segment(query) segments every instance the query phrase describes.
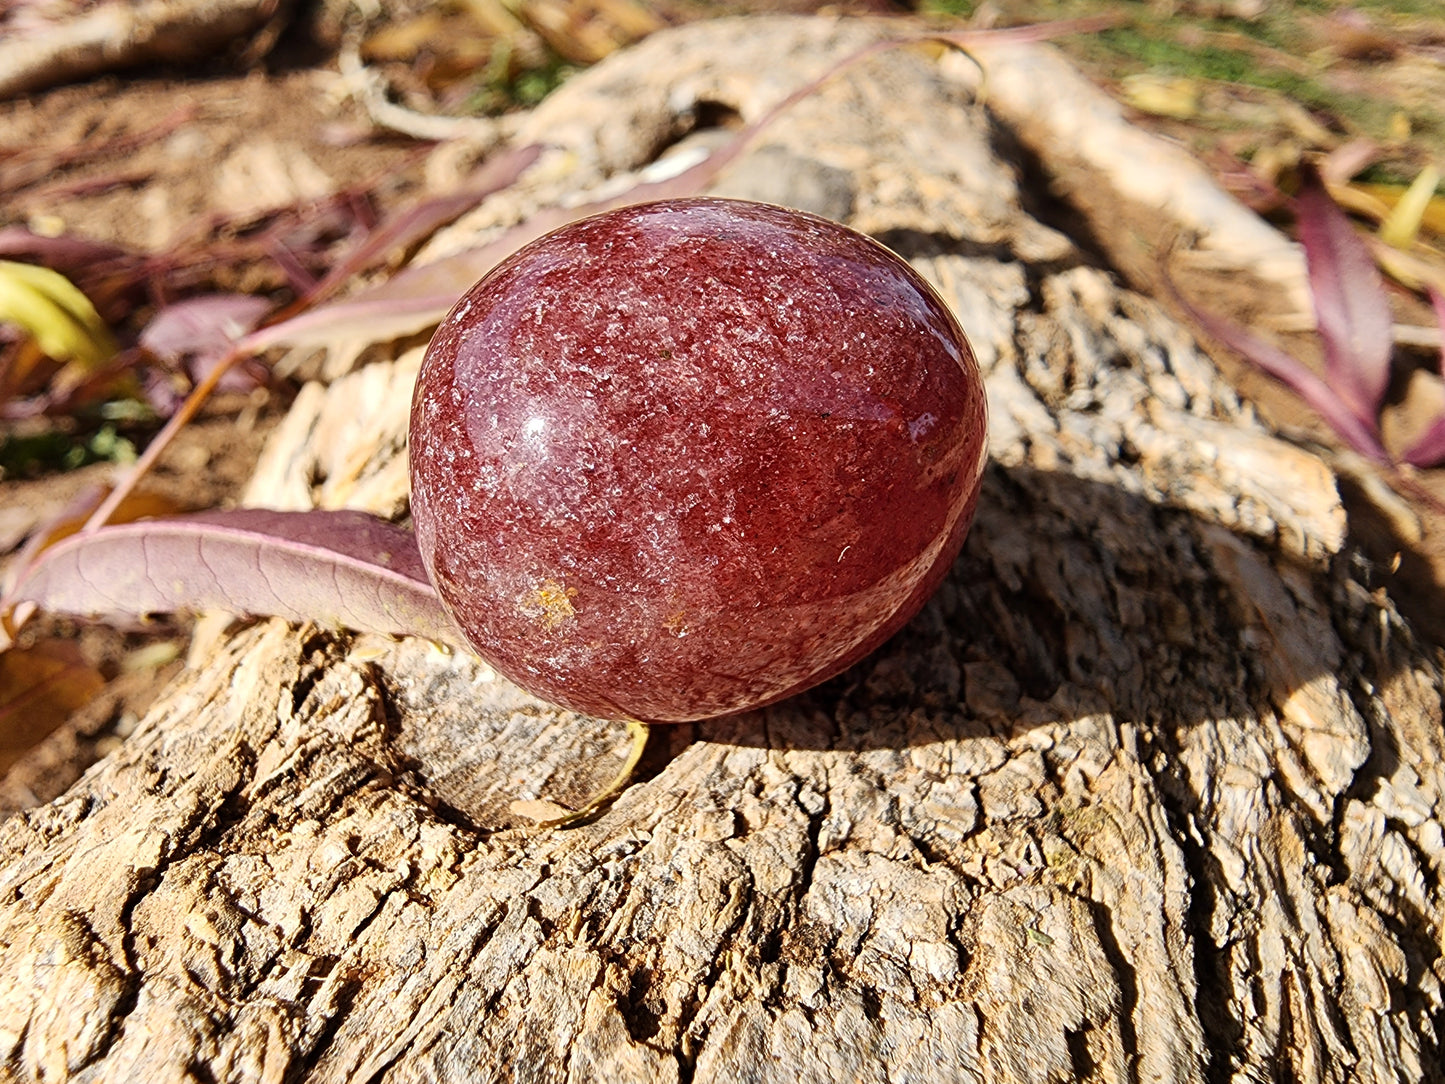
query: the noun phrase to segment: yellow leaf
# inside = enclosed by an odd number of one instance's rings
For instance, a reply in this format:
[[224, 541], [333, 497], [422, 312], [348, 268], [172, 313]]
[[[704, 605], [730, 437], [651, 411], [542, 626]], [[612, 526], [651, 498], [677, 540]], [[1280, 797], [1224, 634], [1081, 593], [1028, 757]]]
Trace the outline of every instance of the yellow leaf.
[[[1378, 222], [1383, 221], [1388, 215], [1394, 200], [1387, 201], [1380, 190], [1381, 186], [1350, 184], [1327, 184], [1327, 188], [1332, 199], [1347, 211], [1370, 218]], [[1398, 191], [1395, 195], [1397, 201]]]
[[10, 261], [0, 261], [0, 320], [17, 324], [33, 338], [45, 354], [58, 361], [77, 361], [88, 366], [98, 365], [116, 353], [116, 345], [107, 327], [87, 297], [65, 277], [47, 268]]
[[1122, 83], [1124, 96], [1129, 105], [1143, 112], [1178, 119], [1191, 119], [1199, 113], [1201, 98], [1200, 86], [1196, 81], [1188, 78], [1164, 76], [1152, 73], [1142, 73], [1124, 77]]
[[1435, 198], [1435, 192], [1440, 180], [1440, 172], [1432, 165], [1424, 168], [1400, 198], [1381, 225], [1379, 233], [1382, 240], [1396, 248], [1407, 249], [1416, 240], [1424, 217]]
[[[1374, 183], [1354, 183], [1350, 184], [1328, 184], [1328, 189], [1334, 201], [1351, 212], [1381, 223], [1385, 221], [1407, 191], [1405, 186]], [[1435, 196], [1428, 201], [1421, 216], [1420, 225], [1422, 229], [1438, 236], [1445, 236], [1445, 197]]]
[[1425, 249], [1431, 255], [1427, 257], [1414, 253], [1408, 253], [1376, 241], [1371, 247], [1377, 263], [1387, 274], [1409, 289], [1419, 291], [1428, 287], [1445, 294], [1445, 263], [1434, 250]]

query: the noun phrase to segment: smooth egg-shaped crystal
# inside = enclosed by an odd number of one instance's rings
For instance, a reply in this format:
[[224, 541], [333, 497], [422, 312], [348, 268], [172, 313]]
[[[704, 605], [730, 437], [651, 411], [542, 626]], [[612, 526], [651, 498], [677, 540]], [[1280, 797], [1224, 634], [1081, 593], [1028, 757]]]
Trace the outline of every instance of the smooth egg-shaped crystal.
[[568, 225], [520, 250], [477, 284], [452, 310], [428, 347], [414, 396], [410, 440], [413, 513], [421, 552], [442, 600], [479, 654], [524, 688], [557, 704], [605, 717], [681, 722], [735, 712], [779, 700], [842, 671], [900, 628], [942, 581], [973, 516], [985, 454], [986, 406], [979, 368], [956, 321], [931, 288], [902, 260], [868, 238], [824, 219], [761, 204], [697, 198], [627, 207]]

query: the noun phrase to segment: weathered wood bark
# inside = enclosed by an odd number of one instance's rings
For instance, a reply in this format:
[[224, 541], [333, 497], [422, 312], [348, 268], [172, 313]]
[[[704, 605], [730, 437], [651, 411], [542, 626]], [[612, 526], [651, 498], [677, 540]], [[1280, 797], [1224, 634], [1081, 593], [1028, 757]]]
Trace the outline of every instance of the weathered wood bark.
[[160, 61], [190, 60], [243, 39], [277, 16], [278, 0], [144, 0], [129, 3], [53, 4], [44, 23], [18, 30], [7, 28], [6, 38], [0, 41], [0, 97], [15, 97], [30, 91], [120, 68]]
[[[817, 691], [755, 715], [659, 732], [640, 777], [600, 819], [569, 831], [525, 827], [532, 801], [577, 802], [616, 773], [626, 735], [538, 704], [467, 657], [271, 623], [217, 634], [126, 743], [61, 799], [0, 825], [0, 1059], [20, 1079], [918, 1081], [1442, 1080], [1442, 795], [1445, 791], [1440, 668], [1353, 563], [1331, 474], [1316, 457], [1261, 430], [1182, 329], [1028, 214], [984, 112], [934, 57], [899, 51], [878, 58], [798, 107], [724, 185], [741, 194], [790, 175], [910, 256], [959, 310], [989, 374], [994, 456], [977, 524], [950, 579], [917, 620], [875, 656]], [[693, 102], [721, 102], [749, 117], [874, 32], [870, 25], [786, 21], [701, 27], [659, 37], [570, 83], [533, 118], [563, 147], [532, 187], [484, 209], [468, 230], [649, 161]], [[253, 497], [282, 505], [349, 504], [396, 512], [403, 506], [402, 435], [412, 353], [305, 392], [262, 465]]]

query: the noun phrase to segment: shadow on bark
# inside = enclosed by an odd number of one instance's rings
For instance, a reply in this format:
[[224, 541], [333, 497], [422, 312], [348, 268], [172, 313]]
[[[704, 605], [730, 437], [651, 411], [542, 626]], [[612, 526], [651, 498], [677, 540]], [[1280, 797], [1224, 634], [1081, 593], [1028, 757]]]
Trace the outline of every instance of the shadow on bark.
[[[693, 725], [697, 739], [787, 749], [885, 749], [980, 735], [1010, 738], [1029, 728], [1107, 711], [1122, 719], [1174, 729], [1278, 707], [1342, 663], [1328, 650], [1309, 651], [1291, 635], [1330, 615], [1311, 608], [1306, 599], [1253, 597], [1237, 566], [1240, 552], [1254, 565], [1245, 572], [1272, 568], [1305, 579], [1334, 573], [1261, 540], [1233, 534], [1228, 567], [1216, 559], [1220, 529], [1187, 511], [1074, 475], [990, 464], [974, 528], [946, 583], [918, 617], [874, 654], [822, 686], [763, 711]], [[1276, 628], [1278, 604], [1295, 607], [1300, 629]], [[1367, 678], [1381, 684], [1390, 677], [1388, 657], [1377, 654]]]

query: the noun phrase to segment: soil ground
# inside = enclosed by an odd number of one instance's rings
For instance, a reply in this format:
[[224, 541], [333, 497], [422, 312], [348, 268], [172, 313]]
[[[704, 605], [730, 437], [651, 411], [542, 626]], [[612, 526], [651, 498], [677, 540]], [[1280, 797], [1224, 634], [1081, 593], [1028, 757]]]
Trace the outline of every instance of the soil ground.
[[[208, 58], [191, 67], [142, 67], [0, 103], [0, 226], [22, 225], [47, 236], [70, 235], [191, 262], [185, 289], [264, 293], [284, 302], [292, 286], [282, 261], [238, 246], [285, 207], [327, 229], [338, 209], [380, 220], [456, 180], [466, 163], [450, 151], [378, 129], [349, 93], [337, 67], [337, 18], [331, 9], [299, 8], [261, 59]], [[1138, 121], [1189, 147], [1268, 214], [1279, 213], [1258, 176], [1282, 176], [1300, 155], [1325, 155], [1355, 139], [1370, 139], [1380, 148], [1367, 179], [1383, 192], [1405, 183], [1445, 145], [1445, 23], [1432, 3], [1360, 4], [1341, 14], [1332, 5], [1241, 3], [994, 3], [895, 14], [901, 19], [1027, 21], [1121, 10], [1121, 29], [1063, 43], [1085, 70], [1136, 108]], [[10, 737], [0, 742], [0, 771], [16, 764], [0, 787], [0, 813], [57, 795], [122, 732], [175, 670], [185, 630], [170, 624], [157, 630], [91, 630], [63, 661], [87, 692], [82, 709], [51, 680], [28, 684], [0, 673], [0, 720]], [[521, 38], [535, 63], [497, 67], [497, 50], [480, 31], [442, 36], [426, 7], [393, 4], [363, 37], [363, 53], [409, 107], [429, 111], [518, 107], [582, 63], [551, 37]], [[110, 424], [94, 411], [5, 424], [0, 492], [0, 551], [13, 557], [31, 534], [109, 474], [108, 461], [63, 470], [76, 460], [123, 459], [145, 444], [159, 420], [144, 416]], [[293, 388], [279, 381], [215, 401], [146, 482], [165, 508], [196, 509], [234, 502], [270, 426], [283, 414]], [[1437, 643], [1445, 629], [1435, 617], [1445, 576], [1445, 521], [1418, 501], [1404, 503], [1425, 523], [1419, 540], [1353, 483], [1347, 486], [1356, 542], [1387, 584], [1398, 553], [1399, 595]], [[1332, 436], [1298, 402], [1236, 359], [1220, 359], [1279, 430], [1329, 444]], [[1390, 424], [1407, 428], [1443, 399], [1433, 347], [1402, 347], [1394, 402], [1408, 406]], [[659, 25], [750, 8], [696, 3], [640, 9]], [[23, 643], [32, 648], [78, 642], [65, 622], [32, 625]], [[1260, 322], [1249, 294], [1216, 297], [1218, 309], [1242, 323]], [[1397, 291], [1400, 322], [1428, 327], [1429, 309], [1419, 298]], [[155, 305], [142, 302], [116, 320], [120, 337], [134, 334]], [[615, 30], [626, 19], [596, 4], [579, 25]], [[814, 10], [811, 0], [752, 4], [756, 10]], [[1316, 349], [1307, 335], [1288, 340], [1304, 352]], [[1429, 489], [1445, 499], [1445, 485], [1425, 476]]]

